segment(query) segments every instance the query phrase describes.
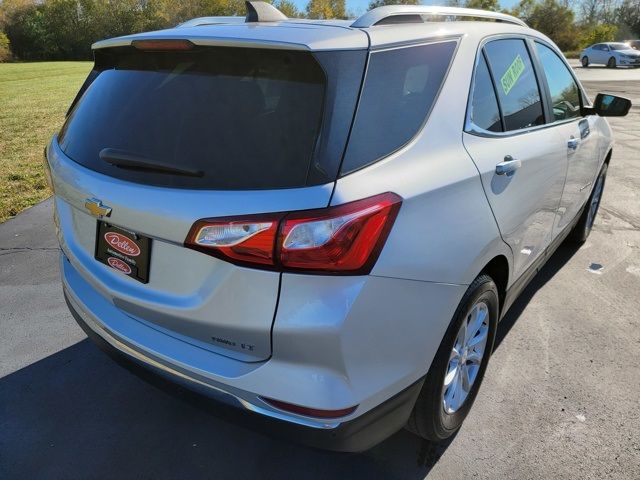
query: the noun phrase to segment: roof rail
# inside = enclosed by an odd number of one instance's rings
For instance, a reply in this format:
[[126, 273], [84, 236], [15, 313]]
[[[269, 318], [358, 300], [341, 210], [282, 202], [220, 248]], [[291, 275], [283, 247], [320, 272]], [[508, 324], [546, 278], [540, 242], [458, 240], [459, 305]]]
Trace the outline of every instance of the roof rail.
[[[452, 17], [459, 17], [491, 19], [500, 22], [509, 23], [525, 27], [528, 27], [525, 22], [513, 16], [497, 12], [475, 9], [441, 6], [405, 5], [392, 5], [379, 7], [369, 11], [354, 21], [351, 26], [355, 28], [367, 28], [376, 25], [398, 23], [418, 23], [429, 21], [427, 17], [437, 16]], [[399, 17], [395, 21], [392, 17]]]

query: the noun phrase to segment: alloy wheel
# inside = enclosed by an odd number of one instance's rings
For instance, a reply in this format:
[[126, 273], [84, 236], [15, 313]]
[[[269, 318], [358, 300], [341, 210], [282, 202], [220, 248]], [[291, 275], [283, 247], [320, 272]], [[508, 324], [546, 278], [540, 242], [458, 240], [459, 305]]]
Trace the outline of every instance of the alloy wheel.
[[453, 414], [461, 408], [469, 394], [477, 378], [485, 352], [489, 330], [490, 315], [488, 305], [482, 301], [478, 301], [468, 312], [456, 336], [450, 355], [442, 391], [442, 403], [446, 414]]

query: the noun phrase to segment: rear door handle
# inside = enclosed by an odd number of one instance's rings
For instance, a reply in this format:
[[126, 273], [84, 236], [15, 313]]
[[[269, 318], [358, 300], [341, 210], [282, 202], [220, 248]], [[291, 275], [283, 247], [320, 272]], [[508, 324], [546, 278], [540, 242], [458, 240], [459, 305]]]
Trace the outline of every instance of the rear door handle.
[[509, 177], [513, 175], [516, 170], [520, 168], [522, 164], [520, 160], [515, 159], [510, 155], [504, 156], [504, 161], [497, 164], [495, 168], [496, 175], [505, 175]]
[[575, 151], [578, 147], [580, 143], [580, 139], [572, 137], [568, 140], [567, 144], [568, 148]]

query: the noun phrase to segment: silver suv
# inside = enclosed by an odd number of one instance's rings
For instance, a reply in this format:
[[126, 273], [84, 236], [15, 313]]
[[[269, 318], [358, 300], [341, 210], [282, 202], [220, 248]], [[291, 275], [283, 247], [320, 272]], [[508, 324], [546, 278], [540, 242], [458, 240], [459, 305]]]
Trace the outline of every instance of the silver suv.
[[229, 405], [233, 417], [316, 446], [352, 452], [369, 448], [405, 425], [426, 439], [441, 440], [454, 434], [471, 408], [489, 360], [498, 322], [538, 269], [567, 236], [582, 242], [588, 236], [599, 204], [612, 147], [611, 130], [603, 116], [627, 114], [629, 100], [600, 94], [592, 105], [556, 45], [517, 19], [500, 13], [442, 7], [402, 6], [376, 8], [354, 21], [289, 20], [267, 3], [249, 2], [247, 18], [202, 18], [171, 29], [96, 42], [94, 67], [70, 109], [66, 122], [45, 151], [55, 193], [55, 221], [62, 252], [60, 259], [65, 298], [76, 319], [91, 338], [130, 365]]

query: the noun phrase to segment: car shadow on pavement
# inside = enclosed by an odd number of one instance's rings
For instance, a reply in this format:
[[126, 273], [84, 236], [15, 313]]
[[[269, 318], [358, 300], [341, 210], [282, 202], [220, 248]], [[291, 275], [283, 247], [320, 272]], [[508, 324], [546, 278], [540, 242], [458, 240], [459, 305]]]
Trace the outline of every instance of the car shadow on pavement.
[[541, 270], [534, 277], [529, 284], [515, 301], [509, 310], [499, 324], [494, 344], [494, 352], [499, 347], [524, 310], [538, 290], [544, 286], [574, 255], [579, 249], [581, 245], [574, 243], [564, 242], [548, 260]]
[[225, 421], [189, 401], [164, 393], [120, 367], [88, 340], [84, 340], [0, 379], [0, 479], [31, 478], [118, 478], [189, 478], [241, 479], [246, 478], [360, 478], [423, 479], [449, 445], [433, 445], [403, 430], [363, 454], [343, 454], [320, 451], [272, 438]]

